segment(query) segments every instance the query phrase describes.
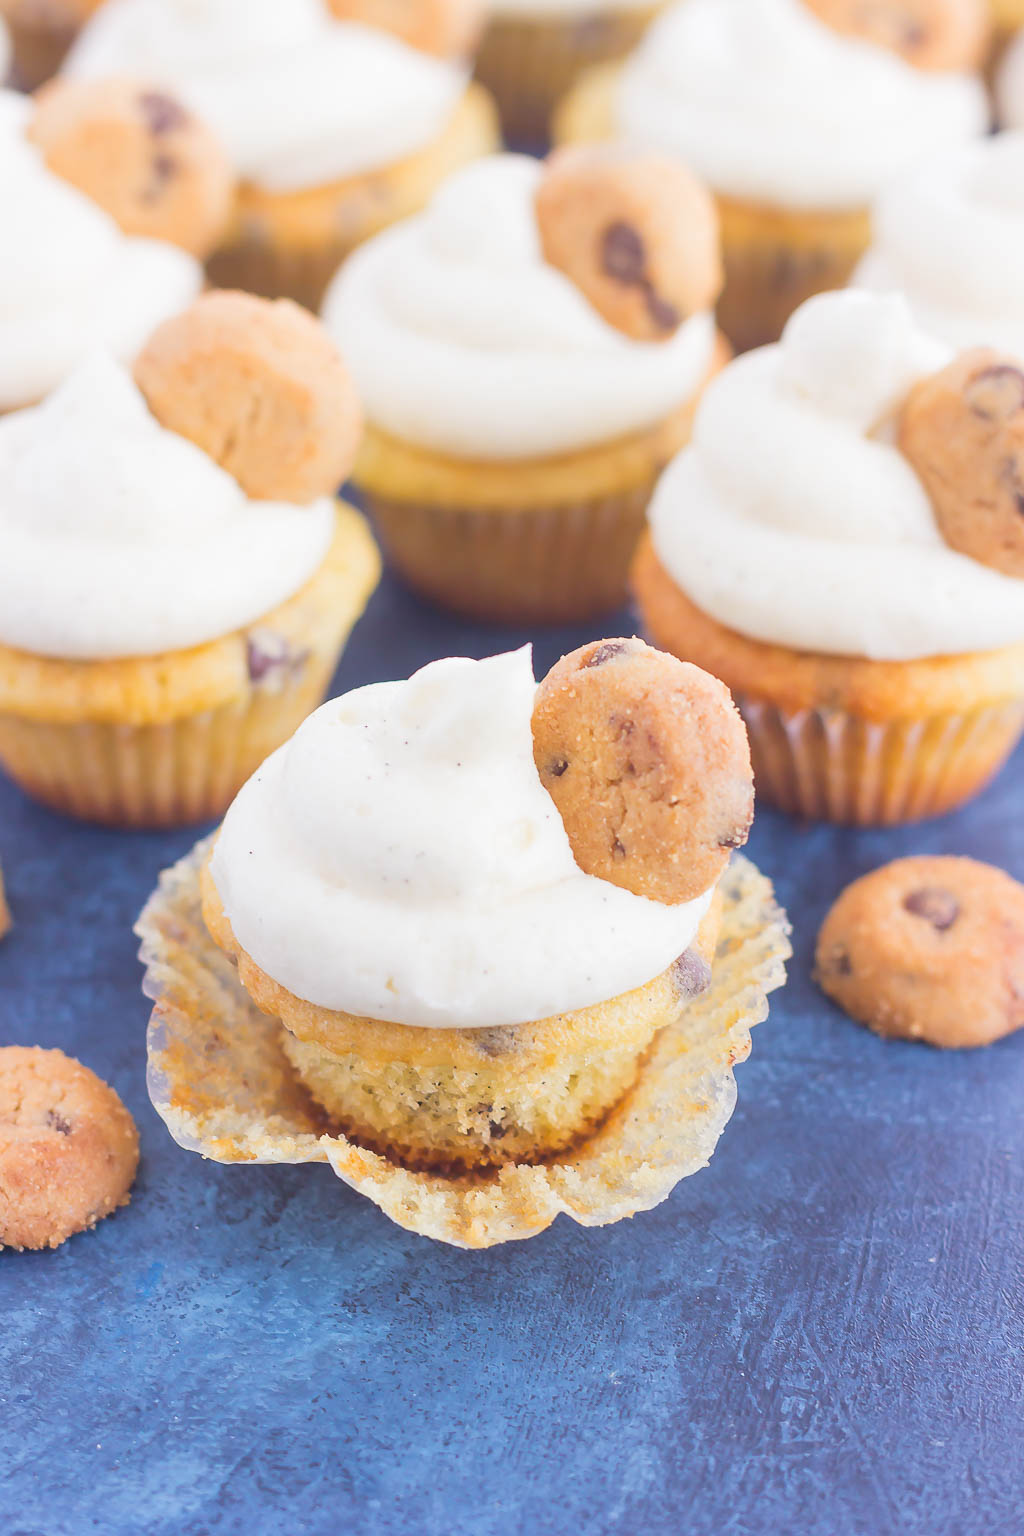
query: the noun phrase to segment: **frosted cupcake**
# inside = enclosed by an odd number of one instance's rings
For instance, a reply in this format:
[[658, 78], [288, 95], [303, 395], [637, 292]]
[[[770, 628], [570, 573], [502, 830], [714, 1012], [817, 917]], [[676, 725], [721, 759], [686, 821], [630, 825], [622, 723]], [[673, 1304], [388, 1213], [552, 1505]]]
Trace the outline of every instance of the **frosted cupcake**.
[[711, 310], [721, 279], [713, 201], [681, 167], [645, 157], [590, 151], [541, 164], [522, 156], [491, 157], [451, 178], [425, 213], [380, 236], [346, 262], [328, 295], [323, 316], [353, 371], [370, 423], [355, 473], [395, 568], [415, 589], [442, 605], [485, 620], [562, 621], [610, 610], [624, 599], [629, 562], [657, 473], [687, 439], [696, 398], [724, 357]]
[[651, 504], [651, 533], [638, 554], [633, 578], [644, 621], [657, 644], [716, 673], [730, 686], [747, 721], [760, 794], [794, 813], [856, 823], [895, 823], [945, 812], [967, 800], [997, 771], [1019, 738], [1024, 720], [1024, 563], [1011, 558], [1020, 517], [1013, 498], [1016, 435], [1024, 422], [1024, 375], [995, 354], [971, 353], [951, 363], [952, 351], [917, 330], [902, 299], [850, 292], [813, 299], [791, 319], [781, 343], [736, 360], [710, 389], [698, 414], [693, 443], [667, 471]]
[[[421, 207], [448, 172], [495, 147], [494, 108], [482, 88], [468, 85], [468, 65], [459, 57], [441, 57], [399, 35], [354, 19], [338, 20], [323, 0], [110, 0], [80, 37], [65, 67], [75, 79], [127, 73], [153, 79], [172, 90], [220, 134], [241, 181], [234, 223], [209, 268], [214, 283], [272, 295], [284, 294], [317, 308], [326, 282], [344, 256], [368, 236]], [[335, 0], [337, 11], [374, 19], [382, 7]], [[461, 34], [443, 28], [438, 37], [459, 47]], [[437, 5], [439, 27], [451, 7]], [[401, 19], [403, 7], [388, 11]]]
[[97, 9], [103, 0], [0, 0], [0, 27], [6, 22], [10, 35], [9, 51], [0, 45], [0, 81], [11, 72], [17, 85], [24, 90], [33, 90], [56, 73], [76, 35], [87, 20]]
[[103, 347], [119, 360], [130, 361], [156, 325], [189, 304], [202, 288], [203, 270], [194, 257], [164, 240], [126, 237], [108, 211], [48, 168], [43, 150], [29, 139], [35, 113], [28, 97], [0, 90], [0, 195], [6, 208], [17, 210], [17, 227], [0, 244], [0, 413], [40, 401], [94, 348]]
[[489, 20], [477, 55], [476, 74], [497, 99], [506, 136], [515, 143], [539, 145], [547, 141], [552, 111], [584, 69], [625, 57], [637, 44], [662, 5], [658, 0], [617, 0], [617, 4], [593, 0], [489, 0]]
[[[986, 33], [985, 0], [949, 0], [925, 10], [918, 25], [904, 33], [888, 30], [901, 8], [883, 3], [871, 11], [831, 0], [682, 0], [656, 22], [625, 67], [591, 73], [571, 94], [558, 119], [558, 137], [572, 140], [616, 137], [679, 154], [718, 195], [727, 281], [719, 312], [724, 331], [740, 350], [777, 338], [788, 315], [811, 293], [844, 285], [869, 242], [869, 207], [885, 183], [931, 152], [954, 146], [984, 133], [989, 120], [985, 91], [978, 75]], [[852, 34], [859, 18], [868, 29], [863, 37]]]
[[332, 347], [306, 312], [236, 295], [210, 295], [153, 334], [136, 364], [137, 385], [124, 367], [102, 352], [81, 363], [44, 403], [0, 419], [0, 544], [0, 764], [31, 796], [60, 811], [116, 825], [172, 825], [218, 815], [254, 768], [322, 699], [344, 641], [378, 578], [377, 554], [362, 519], [330, 494], [352, 459], [359, 418], [350, 384]]
[[980, 345], [995, 347], [1024, 359], [1024, 134], [1009, 132], [980, 140], [929, 162], [887, 188], [873, 210], [873, 244], [856, 271], [854, 282], [867, 289], [903, 292], [920, 327], [958, 349]]

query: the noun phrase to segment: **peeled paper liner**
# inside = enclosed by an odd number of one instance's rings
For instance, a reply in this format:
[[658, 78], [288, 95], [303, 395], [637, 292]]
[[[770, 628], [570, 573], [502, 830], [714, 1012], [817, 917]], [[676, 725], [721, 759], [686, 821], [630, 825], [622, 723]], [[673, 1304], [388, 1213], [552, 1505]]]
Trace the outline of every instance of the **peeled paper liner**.
[[328, 1161], [340, 1179], [370, 1199], [401, 1227], [457, 1247], [481, 1248], [532, 1236], [547, 1228], [561, 1211], [587, 1227], [612, 1223], [660, 1204], [679, 1181], [706, 1166], [736, 1103], [734, 1069], [750, 1052], [750, 1029], [768, 1015], [767, 994], [783, 984], [789, 950], [787, 918], [775, 903], [771, 885], [749, 861], [735, 856], [721, 883], [724, 911], [711, 988], [658, 1034], [635, 1085], [598, 1132], [556, 1161], [540, 1165], [515, 1164], [478, 1178], [411, 1171], [338, 1135], [323, 1134], [323, 1119], [284, 1056], [280, 1022], [260, 1012], [243, 991], [233, 962], [212, 943], [202, 919], [198, 875], [210, 842], [204, 841], [164, 875], [136, 924], [146, 971], [143, 988], [154, 1004], [148, 1034], [148, 1088], [153, 1104], [180, 1146], [222, 1163], [291, 1164]]

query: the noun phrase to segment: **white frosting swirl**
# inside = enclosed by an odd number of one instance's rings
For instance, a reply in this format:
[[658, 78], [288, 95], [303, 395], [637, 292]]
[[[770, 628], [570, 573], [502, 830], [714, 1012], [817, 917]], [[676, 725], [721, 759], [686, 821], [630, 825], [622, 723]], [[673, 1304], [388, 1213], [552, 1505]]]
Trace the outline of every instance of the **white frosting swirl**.
[[428, 211], [376, 237], [346, 261], [327, 296], [323, 317], [346, 357], [370, 419], [391, 434], [438, 452], [483, 459], [518, 459], [575, 450], [652, 426], [695, 395], [711, 364], [715, 333], [711, 314], [693, 315], [668, 342], [635, 342], [605, 322], [568, 278], [543, 260], [533, 204], [543, 167], [528, 157], [505, 155], [479, 161], [449, 178]]
[[418, 52], [388, 33], [332, 19], [323, 0], [108, 0], [84, 28], [65, 65], [65, 72], [87, 78], [129, 74], [151, 80], [178, 95], [219, 134], [241, 176], [272, 191], [288, 192], [383, 168], [423, 148], [441, 133], [465, 85], [463, 67]]
[[1024, 357], [1024, 134], [1005, 133], [970, 144], [926, 164], [884, 190], [873, 211], [874, 242], [853, 280], [866, 288], [904, 292], [921, 327], [959, 349], [985, 344]]
[[188, 305], [200, 291], [203, 271], [193, 258], [167, 243], [125, 237], [111, 218], [85, 196], [51, 173], [24, 134], [31, 108], [29, 98], [0, 89], [0, 200], [13, 217], [0, 244], [0, 412], [41, 400], [87, 353], [100, 346], [129, 361], [158, 324]]
[[937, 148], [954, 145], [986, 131], [989, 111], [982, 82], [965, 75], [919, 71], [889, 50], [839, 34], [821, 22], [800, 0], [681, 0], [656, 21], [623, 72], [617, 95], [618, 128], [623, 137], [680, 154], [717, 192], [743, 200], [819, 210], [852, 210], [867, 206], [887, 180]]
[[952, 353], [916, 329], [903, 299], [850, 291], [813, 298], [792, 317], [780, 344], [749, 353], [732, 363], [709, 388], [697, 417], [692, 445], [673, 462], [659, 486], [649, 512], [654, 544], [662, 564], [697, 606], [721, 623], [758, 640], [815, 652], [895, 661], [987, 650], [1024, 641], [1024, 584], [949, 548], [940, 535], [926, 490], [892, 440], [893, 417], [915, 381], [945, 365]]
[[689, 946], [710, 903], [711, 892], [686, 905], [663, 906], [585, 874], [576, 866], [562, 821], [534, 766], [531, 721], [536, 689], [528, 649], [482, 661], [448, 659], [432, 663], [406, 682], [371, 685], [327, 703], [246, 783], [227, 815], [213, 855], [212, 875], [238, 942], [269, 975], [300, 997], [320, 1007], [414, 1026], [464, 1028], [519, 1024], [605, 1001], [654, 979]]
[[333, 533], [333, 502], [327, 499], [306, 507], [248, 501], [236, 481], [191, 443], [159, 426], [127, 372], [110, 358], [100, 353], [88, 360], [42, 405], [0, 418], [0, 643], [36, 654], [66, 659], [100, 659], [164, 653], [209, 641], [261, 617], [300, 588], [323, 559]]

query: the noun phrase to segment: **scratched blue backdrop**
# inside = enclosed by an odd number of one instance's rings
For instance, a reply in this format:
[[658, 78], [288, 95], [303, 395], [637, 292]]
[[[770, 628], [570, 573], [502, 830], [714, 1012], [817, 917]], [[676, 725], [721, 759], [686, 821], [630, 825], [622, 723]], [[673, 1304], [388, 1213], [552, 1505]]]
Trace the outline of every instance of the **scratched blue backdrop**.
[[[186, 850], [196, 834], [124, 836], [64, 824], [0, 785], [0, 847], [18, 927], [0, 949], [0, 1041], [62, 1045], [114, 1082], [141, 1123], [143, 1163], [132, 1207], [51, 1255], [0, 1253], [0, 1531], [6, 1536], [355, 1533], [359, 1536], [745, 1536], [798, 1532], [803, 1536], [1018, 1536], [1024, 1531], [1022, 1297], [1024, 1274], [1024, 1036], [970, 1056], [881, 1043], [847, 1021], [809, 986], [809, 953], [822, 911], [845, 880], [902, 851], [973, 852], [1024, 877], [1023, 756], [963, 815], [894, 836], [801, 828], [761, 811], [751, 853], [774, 878], [796, 926], [793, 973], [739, 1074], [740, 1105], [710, 1168], [681, 1186], [658, 1211], [590, 1233], [562, 1218], [541, 1238], [482, 1254], [459, 1253], [404, 1234], [322, 1168], [218, 1168], [176, 1148], [149, 1106], [144, 1089], [145, 1019], [131, 925], [160, 868]], [[337, 679], [338, 689], [405, 673], [441, 653], [490, 654], [526, 637], [468, 627], [426, 612], [386, 583], [358, 631]], [[537, 643], [538, 671], [586, 635], [560, 632]]]

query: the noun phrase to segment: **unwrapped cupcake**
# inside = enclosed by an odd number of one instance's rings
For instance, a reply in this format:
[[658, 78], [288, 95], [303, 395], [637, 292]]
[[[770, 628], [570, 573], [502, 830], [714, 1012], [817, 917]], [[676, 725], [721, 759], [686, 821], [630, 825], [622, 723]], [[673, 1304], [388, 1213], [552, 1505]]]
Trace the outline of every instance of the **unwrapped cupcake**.
[[666, 472], [651, 504], [650, 533], [638, 553], [633, 579], [644, 620], [656, 644], [715, 673], [729, 685], [747, 721], [760, 795], [794, 813], [845, 822], [892, 823], [943, 813], [970, 798], [998, 770], [1022, 734], [1024, 706], [1024, 375], [1012, 359], [982, 350], [959, 355], [918, 330], [903, 299], [851, 291], [813, 298], [791, 318], [781, 342], [735, 360], [709, 389], [696, 420], [693, 443]]
[[987, 95], [978, 74], [987, 38], [987, 0], [917, 0], [911, 5], [890, 0], [868, 7], [851, 0], [679, 0], [652, 28], [626, 66], [594, 71], [572, 92], [558, 118], [558, 137], [571, 140], [616, 138], [680, 155], [718, 195], [727, 281], [719, 312], [724, 331], [740, 351], [777, 338], [788, 315], [810, 294], [845, 284], [870, 238], [869, 207], [885, 183], [927, 154], [982, 135], [988, 125]]
[[612, 610], [625, 598], [628, 568], [656, 477], [687, 439], [697, 396], [727, 355], [712, 313], [722, 277], [713, 200], [677, 162], [603, 148], [562, 152], [545, 165], [523, 156], [490, 157], [452, 177], [424, 213], [379, 236], [347, 261], [328, 293], [323, 316], [352, 370], [370, 422], [354, 475], [396, 569], [415, 589], [446, 607], [482, 619], [520, 622], [568, 620]]
[[332, 344], [305, 310], [241, 295], [211, 294], [157, 329], [135, 363], [135, 377], [105, 352], [85, 359], [43, 403], [0, 419], [0, 546], [0, 763], [27, 792], [56, 810], [115, 825], [171, 825], [220, 815], [244, 780], [323, 698], [341, 648], [378, 578], [377, 552], [361, 516], [333, 498], [355, 451], [361, 417], [350, 382]]
[[[215, 841], [166, 877], [139, 924], [153, 1013], [150, 1090], [177, 1138], [213, 1156], [295, 1162], [328, 1157], [338, 1172], [412, 1229], [471, 1246], [531, 1235], [562, 1209], [596, 1225], [654, 1204], [707, 1157], [732, 1104], [731, 1070], [781, 973], [786, 934], [763, 879], [729, 853], [745, 840], [753, 808], [749, 754], [742, 724], [721, 683], [634, 640], [597, 641], [561, 661], [537, 689], [528, 650], [483, 661], [436, 661], [406, 682], [366, 686], [321, 708], [240, 792]], [[296, 1078], [320, 1107], [320, 1124], [297, 1104]], [[208, 1065], [190, 1084], [197, 1052]]]
[[348, 251], [379, 229], [421, 207], [448, 172], [496, 146], [494, 108], [482, 87], [469, 85], [466, 52], [474, 40], [467, 0], [400, 0], [391, 6], [370, 0], [108, 0], [74, 47], [65, 67], [73, 79], [126, 74], [154, 79], [173, 91], [220, 134], [241, 181], [233, 225], [209, 266], [212, 280], [222, 286], [292, 297], [316, 308], [328, 279]]

